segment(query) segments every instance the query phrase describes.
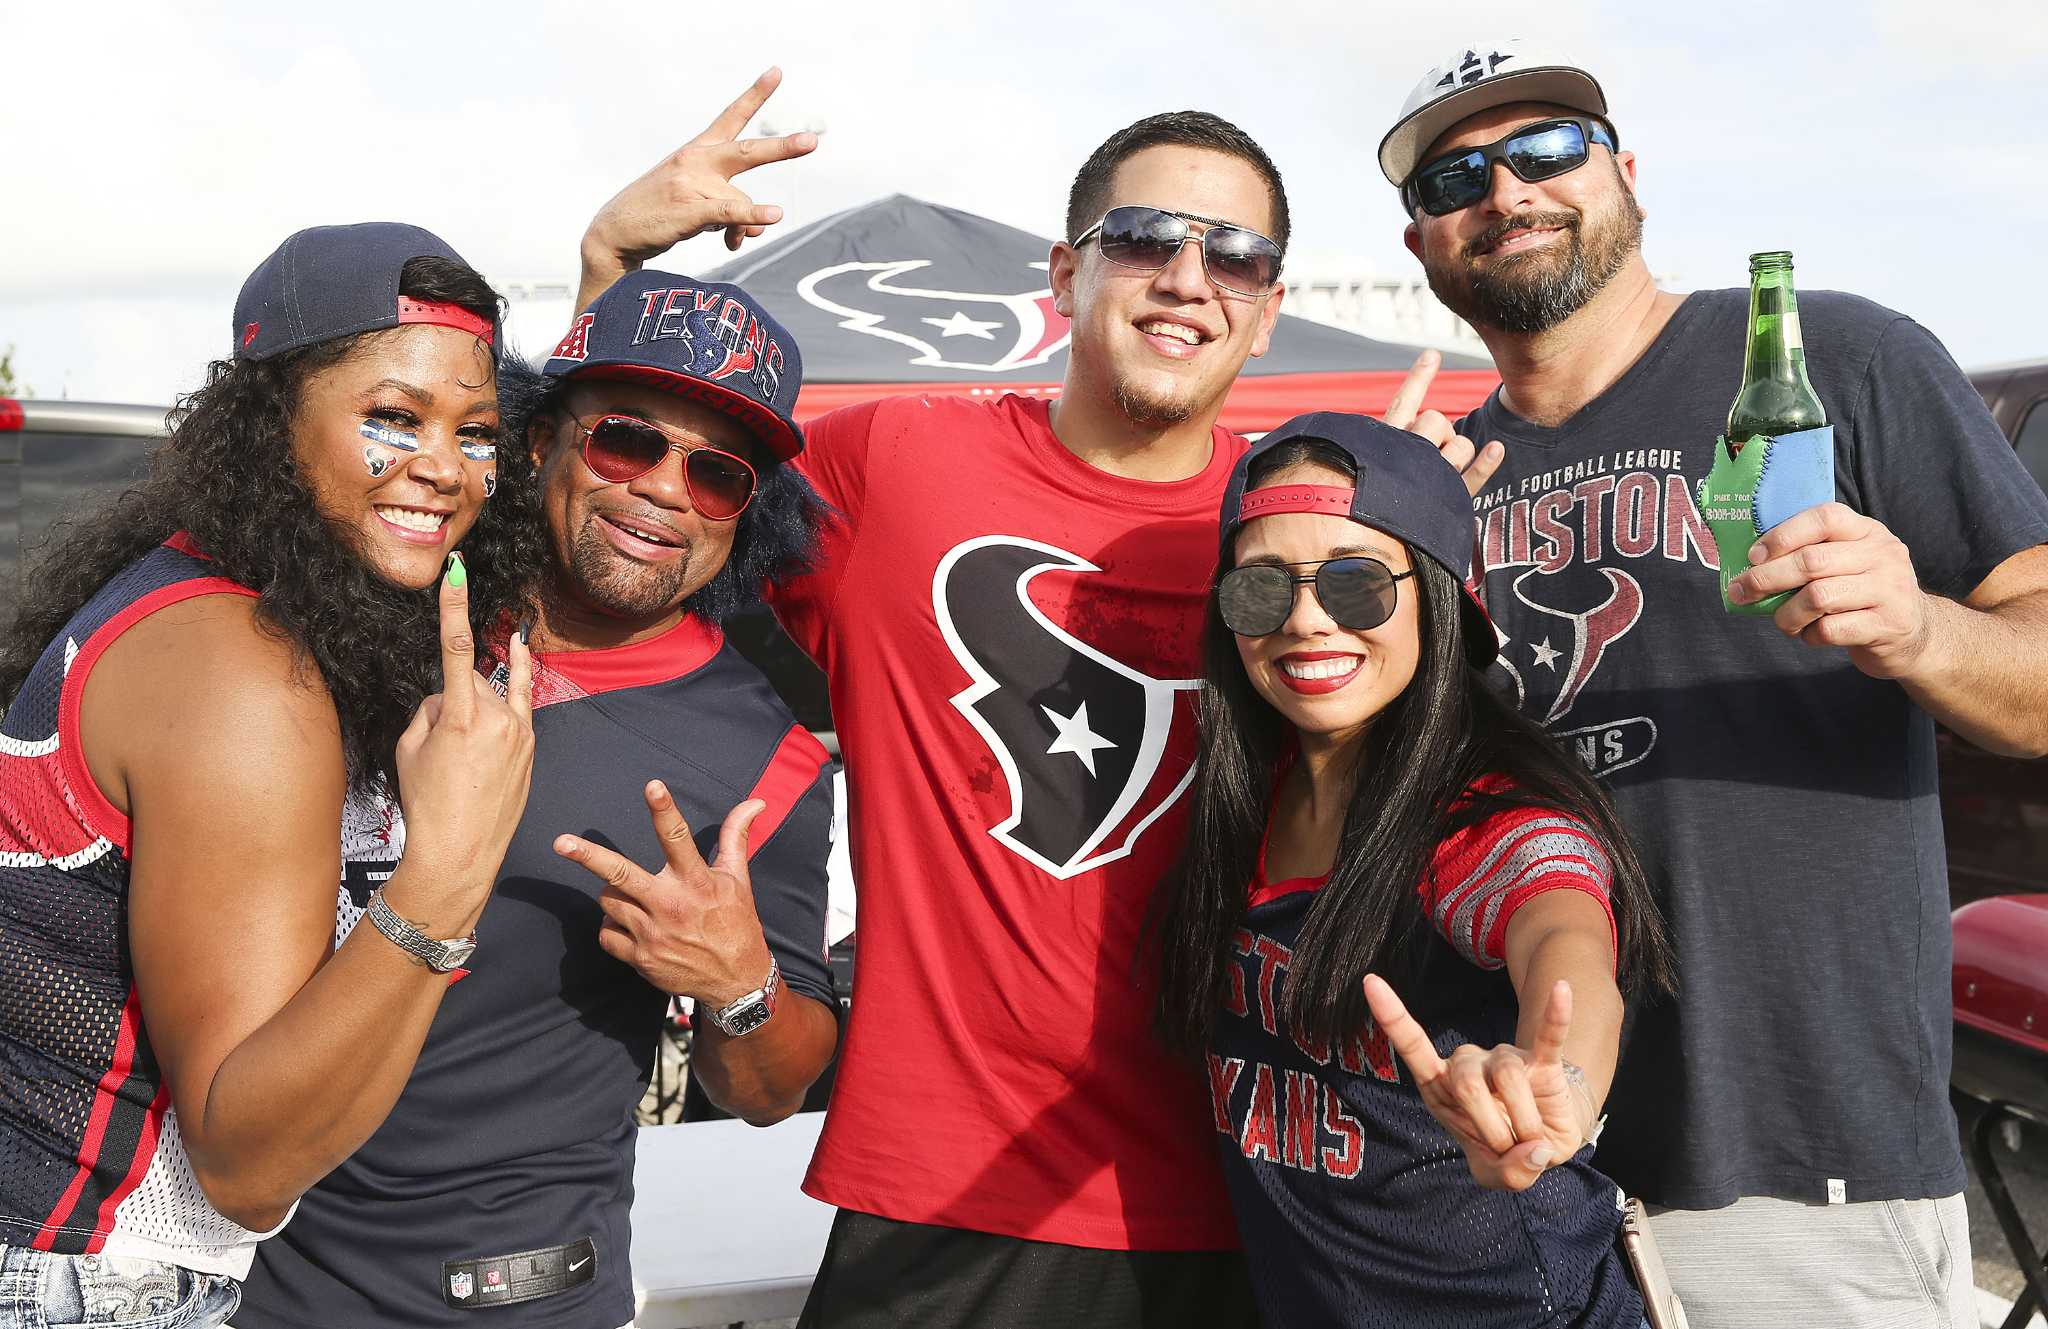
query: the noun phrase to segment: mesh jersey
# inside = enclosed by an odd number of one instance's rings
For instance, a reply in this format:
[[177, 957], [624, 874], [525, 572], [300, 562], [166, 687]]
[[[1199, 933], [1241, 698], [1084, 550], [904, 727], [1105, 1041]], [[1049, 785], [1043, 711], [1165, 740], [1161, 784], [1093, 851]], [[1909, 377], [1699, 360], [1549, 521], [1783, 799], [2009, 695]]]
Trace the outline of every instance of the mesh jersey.
[[[563, 831], [608, 844], [645, 866], [663, 861], [641, 792], [649, 778], [664, 779], [709, 859], [726, 812], [751, 796], [769, 802], [748, 837], [755, 908], [789, 990], [834, 1005], [824, 947], [825, 869], [832, 803], [826, 753], [717, 630], [690, 619], [666, 634], [622, 648], [536, 655], [534, 763], [529, 800], [478, 926], [476, 958], [444, 997], [406, 1087], [384, 1123], [351, 1157], [304, 1195], [289, 1227], [260, 1247], [234, 1322], [241, 1329], [353, 1329], [362, 1325], [461, 1326], [474, 1321], [476, 1284], [445, 1273], [443, 1264], [539, 1251], [591, 1238], [596, 1271], [591, 1281], [533, 1300], [489, 1305], [483, 1318], [500, 1329], [606, 1329], [634, 1318], [629, 1256], [635, 1133], [632, 1113], [646, 1086], [668, 998], [599, 947], [601, 881], [551, 850]], [[337, 942], [357, 925], [372, 889], [390, 873], [405, 844], [397, 809], [364, 809], [349, 824], [367, 841], [385, 843], [384, 860], [359, 862], [337, 896]]]
[[207, 1201], [192, 1174], [142, 1015], [126, 942], [130, 823], [103, 796], [88, 770], [80, 744], [79, 708], [91, 668], [122, 632], [154, 611], [197, 595], [254, 593], [216, 574], [181, 535], [111, 578], [48, 645], [0, 724], [0, 1051], [0, 1243], [58, 1252], [138, 1255], [237, 1278], [246, 1272], [257, 1235], [224, 1217]]
[[[1461, 1148], [1430, 1114], [1383, 1036], [1370, 1026], [1335, 1049], [1292, 1036], [1275, 1002], [1321, 878], [1265, 883], [1262, 866], [1241, 928], [1207, 1062], [1214, 1125], [1263, 1320], [1268, 1327], [1348, 1325], [1360, 1329], [1636, 1329], [1644, 1314], [1618, 1246], [1620, 1190], [1592, 1167], [1590, 1145], [1520, 1194], [1484, 1189], [1471, 1178]], [[1401, 995], [1444, 1056], [1466, 1042], [1487, 1046], [1514, 1040], [1518, 1006], [1504, 965], [1507, 921], [1524, 902], [1552, 889], [1584, 890], [1607, 907], [1608, 861], [1581, 822], [1537, 808], [1499, 812], [1445, 841], [1420, 892], [1430, 923], [1429, 952]]]
[[852, 861], [859, 890], [859, 979], [832, 1103], [805, 1189], [832, 1204], [886, 1217], [1101, 1249], [1219, 1249], [1238, 1244], [1208, 1134], [1199, 1072], [1167, 1054], [1149, 1030], [1153, 983], [1140, 964], [1142, 924], [1153, 887], [1180, 848], [1194, 749], [1194, 695], [1222, 493], [1243, 441], [1218, 428], [1209, 465], [1189, 480], [1155, 484], [1112, 475], [1073, 457], [1050, 430], [1045, 402], [1007, 396], [992, 402], [906, 397], [843, 410], [810, 422], [799, 466], [844, 518], [825, 532], [816, 573], [778, 591], [775, 607], [794, 640], [824, 667], [847, 770]]

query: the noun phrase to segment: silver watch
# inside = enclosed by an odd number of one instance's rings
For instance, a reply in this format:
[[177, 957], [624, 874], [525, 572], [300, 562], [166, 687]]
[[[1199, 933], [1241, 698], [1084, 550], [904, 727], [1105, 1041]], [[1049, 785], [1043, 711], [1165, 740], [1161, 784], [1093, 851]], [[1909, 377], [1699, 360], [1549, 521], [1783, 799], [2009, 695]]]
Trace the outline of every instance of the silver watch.
[[710, 1013], [708, 1018], [727, 1036], [735, 1038], [741, 1037], [759, 1028], [771, 1018], [778, 1004], [779, 990], [779, 965], [772, 955], [770, 969], [761, 987], [744, 995], [717, 1011]]
[[389, 907], [381, 887], [372, 893], [365, 915], [378, 931], [400, 948], [435, 972], [445, 974], [462, 966], [472, 955], [477, 946], [474, 931], [468, 937], [445, 940], [432, 939]]

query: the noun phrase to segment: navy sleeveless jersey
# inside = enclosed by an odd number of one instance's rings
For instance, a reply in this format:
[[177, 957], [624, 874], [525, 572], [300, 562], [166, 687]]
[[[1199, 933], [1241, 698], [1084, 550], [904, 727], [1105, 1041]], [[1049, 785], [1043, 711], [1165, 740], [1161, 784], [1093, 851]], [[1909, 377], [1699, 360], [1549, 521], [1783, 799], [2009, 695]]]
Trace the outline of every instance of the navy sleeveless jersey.
[[[752, 888], [767, 939], [790, 991], [833, 1004], [823, 936], [831, 801], [826, 753], [717, 631], [691, 620], [656, 639], [611, 650], [537, 656], [534, 771], [528, 805], [480, 924], [470, 971], [447, 992], [411, 1078], [387, 1121], [354, 1155], [304, 1197], [290, 1225], [261, 1247], [235, 1322], [239, 1329], [351, 1329], [371, 1325], [613, 1329], [634, 1317], [629, 1251], [635, 1133], [632, 1113], [648, 1082], [667, 997], [598, 947], [600, 881], [550, 848], [562, 832], [611, 845], [647, 867], [663, 862], [641, 790], [652, 777], [666, 782], [709, 859], [724, 815], [749, 796], [769, 802], [750, 834]], [[589, 1239], [594, 1279], [533, 1300], [491, 1305], [482, 1295], [493, 1270], [467, 1262], [576, 1244]], [[352, 925], [384, 872], [361, 874], [338, 899], [339, 932]]]
[[50, 642], [0, 720], [0, 1243], [62, 1253], [141, 1256], [235, 1277], [245, 1272], [257, 1237], [214, 1210], [191, 1173], [141, 1010], [127, 943], [130, 823], [98, 790], [82, 751], [79, 713], [87, 679], [99, 658], [125, 630], [154, 612], [197, 595], [254, 593], [218, 575], [181, 534], [111, 577]]
[[[1638, 1329], [1644, 1312], [1619, 1247], [1619, 1190], [1591, 1166], [1591, 1146], [1520, 1193], [1483, 1189], [1471, 1176], [1461, 1148], [1429, 1112], [1382, 1034], [1370, 1026], [1333, 1048], [1293, 1037], [1277, 1009], [1295, 942], [1316, 898], [1321, 878], [1254, 884], [1206, 1063], [1228, 1185], [1266, 1327], [1412, 1329]], [[1522, 903], [1552, 888], [1584, 890], [1607, 904], [1608, 861], [1580, 822], [1536, 809], [1499, 813], [1446, 841], [1420, 894], [1432, 927], [1418, 976], [1399, 993], [1444, 1056], [1465, 1042], [1487, 1047], [1514, 1041], [1518, 1006], [1504, 961], [1507, 920]]]

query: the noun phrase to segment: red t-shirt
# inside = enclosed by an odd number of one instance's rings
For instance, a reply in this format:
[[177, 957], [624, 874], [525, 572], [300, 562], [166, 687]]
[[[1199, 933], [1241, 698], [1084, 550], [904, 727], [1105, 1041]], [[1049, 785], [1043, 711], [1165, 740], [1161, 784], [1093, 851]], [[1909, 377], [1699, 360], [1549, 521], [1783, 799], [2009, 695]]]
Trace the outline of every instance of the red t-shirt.
[[789, 633], [823, 666], [847, 767], [853, 869], [858, 883], [859, 989], [808, 1193], [831, 1204], [892, 1218], [1106, 1249], [1218, 1249], [1236, 1247], [1199, 1071], [1168, 1056], [1149, 1032], [1155, 990], [1139, 937], [1153, 889], [1179, 850], [1195, 746], [1194, 695], [1224, 485], [1245, 441], [1217, 428], [1209, 466], [1186, 482], [1150, 483], [1112, 476], [1073, 457], [1050, 431], [1045, 402], [905, 397], [848, 409], [810, 423], [801, 468], [845, 518], [825, 534], [818, 570], [775, 596]]

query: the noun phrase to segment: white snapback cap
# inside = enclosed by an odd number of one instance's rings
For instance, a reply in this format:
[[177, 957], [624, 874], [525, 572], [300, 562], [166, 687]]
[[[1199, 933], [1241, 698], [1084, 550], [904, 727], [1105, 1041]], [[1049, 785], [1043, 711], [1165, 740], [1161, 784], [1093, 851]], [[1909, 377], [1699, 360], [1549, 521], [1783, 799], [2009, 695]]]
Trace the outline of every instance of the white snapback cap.
[[1405, 184], [1435, 140], [1459, 121], [1492, 107], [1523, 101], [1551, 103], [1605, 119], [1608, 107], [1599, 83], [1575, 61], [1553, 49], [1532, 49], [1516, 38], [1508, 41], [1465, 46], [1428, 71], [1409, 94], [1395, 124], [1379, 145], [1379, 163], [1387, 179], [1398, 188]]

